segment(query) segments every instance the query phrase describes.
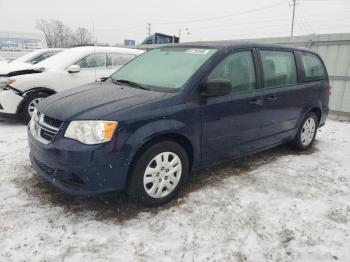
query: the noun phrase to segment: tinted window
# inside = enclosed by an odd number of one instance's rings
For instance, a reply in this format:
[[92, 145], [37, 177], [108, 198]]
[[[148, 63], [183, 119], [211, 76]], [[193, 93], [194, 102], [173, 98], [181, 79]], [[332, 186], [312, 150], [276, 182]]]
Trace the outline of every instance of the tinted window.
[[107, 58], [106, 63], [107, 61], [107, 67], [119, 67], [125, 64], [134, 58], [136, 56], [125, 54], [109, 53], [111, 54], [107, 54]]
[[172, 37], [168, 37], [162, 36], [157, 35], [156, 38], [156, 44], [163, 44], [172, 43], [172, 39], [173, 41]]
[[302, 62], [304, 67], [305, 73], [306, 78], [311, 78], [324, 79], [325, 77], [325, 71], [323, 65], [321, 61], [316, 55], [309, 53], [303, 53], [302, 56]]
[[212, 71], [208, 77], [208, 80], [219, 79], [228, 79], [231, 83], [233, 92], [247, 91], [255, 89], [256, 85], [254, 62], [252, 54], [249, 50], [244, 52], [235, 53], [223, 59], [216, 68]]
[[82, 68], [90, 68], [101, 67], [105, 67], [106, 57], [106, 55], [104, 54], [93, 54], [84, 58], [77, 63], [76, 64], [80, 66]]
[[260, 51], [263, 68], [264, 80], [264, 87], [274, 87], [290, 85], [297, 84], [297, 74], [294, 56], [292, 52], [282, 51]]

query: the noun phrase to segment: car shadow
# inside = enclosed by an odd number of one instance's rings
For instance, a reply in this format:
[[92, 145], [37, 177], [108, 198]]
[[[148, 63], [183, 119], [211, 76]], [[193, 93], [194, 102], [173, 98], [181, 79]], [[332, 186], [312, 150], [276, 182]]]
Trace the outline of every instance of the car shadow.
[[235, 176], [239, 177], [239, 179], [247, 179], [254, 184], [254, 180], [250, 174], [250, 172], [281, 157], [289, 155], [308, 155], [317, 152], [317, 141], [315, 141], [315, 146], [308, 150], [300, 152], [293, 149], [287, 145], [283, 145], [251, 156], [233, 160], [228, 160], [216, 166], [196, 171], [190, 176], [188, 181], [178, 198], [163, 206], [154, 208], [146, 208], [139, 205], [131, 200], [123, 193], [115, 193], [107, 195], [91, 197], [76, 197], [68, 195], [56, 189], [50, 184], [40, 177], [36, 175], [30, 164], [26, 164], [24, 172], [34, 174], [29, 176], [21, 176], [16, 178], [14, 182], [24, 190], [30, 198], [39, 202], [45, 208], [59, 207], [63, 208], [64, 212], [70, 213], [78, 218], [85, 219], [87, 211], [94, 215], [96, 220], [120, 223], [136, 217], [142, 212], [157, 214], [159, 211], [180, 205], [184, 202], [189, 194], [209, 186], [219, 186], [225, 178]]

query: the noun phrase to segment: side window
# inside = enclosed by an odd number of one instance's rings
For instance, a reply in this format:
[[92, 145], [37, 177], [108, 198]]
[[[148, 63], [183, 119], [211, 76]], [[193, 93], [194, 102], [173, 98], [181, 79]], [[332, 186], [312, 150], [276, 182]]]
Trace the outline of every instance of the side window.
[[111, 53], [107, 54], [107, 67], [110, 68], [115, 67], [119, 67], [125, 64], [131, 60], [135, 57], [134, 55], [122, 54], [114, 53]]
[[48, 52], [43, 54], [42, 54], [34, 58], [30, 61], [30, 63], [35, 64], [36, 64], [50, 57], [55, 54], [57, 54], [52, 52]]
[[264, 79], [264, 87], [278, 87], [290, 85], [297, 84], [297, 74], [295, 61], [293, 53], [288, 51], [260, 51], [263, 69]]
[[78, 65], [82, 68], [86, 68], [105, 67], [106, 63], [106, 55], [104, 54], [93, 54], [84, 58], [77, 63], [75, 64]]
[[305, 72], [305, 77], [311, 79], [325, 79], [326, 77], [325, 70], [323, 65], [319, 58], [315, 55], [311, 53], [304, 52], [302, 55], [302, 61]]
[[237, 92], [253, 90], [256, 88], [256, 83], [255, 70], [253, 56], [251, 51], [245, 51], [232, 54], [222, 60], [219, 64], [208, 76], [208, 80], [219, 79], [226, 79], [230, 81], [232, 86], [232, 91]]

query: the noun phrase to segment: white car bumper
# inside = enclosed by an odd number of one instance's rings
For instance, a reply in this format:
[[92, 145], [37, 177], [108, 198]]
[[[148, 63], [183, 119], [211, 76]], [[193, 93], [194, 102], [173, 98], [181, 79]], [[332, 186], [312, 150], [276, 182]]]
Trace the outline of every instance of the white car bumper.
[[0, 90], [0, 115], [5, 115], [7, 114], [12, 115], [10, 114], [16, 115], [18, 107], [23, 99], [23, 97], [15, 93], [14, 91], [10, 90]]

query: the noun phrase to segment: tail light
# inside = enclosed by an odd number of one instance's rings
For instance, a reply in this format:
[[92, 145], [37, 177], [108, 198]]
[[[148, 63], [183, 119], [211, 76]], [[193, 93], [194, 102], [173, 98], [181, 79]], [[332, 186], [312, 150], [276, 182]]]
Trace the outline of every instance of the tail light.
[[328, 87], [329, 96], [331, 96], [332, 92], [332, 86], [330, 84]]

